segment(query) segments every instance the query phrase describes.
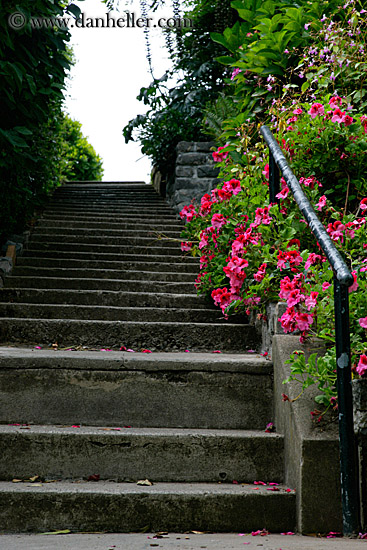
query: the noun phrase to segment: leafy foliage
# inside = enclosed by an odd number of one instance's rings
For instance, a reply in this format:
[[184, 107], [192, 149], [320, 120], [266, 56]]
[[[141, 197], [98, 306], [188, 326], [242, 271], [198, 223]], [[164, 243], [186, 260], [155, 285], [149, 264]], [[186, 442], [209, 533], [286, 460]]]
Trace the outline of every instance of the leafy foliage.
[[[332, 18], [327, 15], [304, 22], [305, 42], [289, 53], [291, 61], [281, 77], [270, 75], [259, 83], [259, 93], [265, 85], [269, 93], [277, 92], [270, 101], [259, 102], [260, 110], [256, 113], [245, 109], [233, 120], [224, 120], [221, 142], [226, 144], [213, 153], [213, 158], [219, 164], [224, 183], [201, 199], [200, 204], [187, 205], [180, 214], [187, 220], [182, 248], [194, 255], [200, 255], [200, 271], [196, 284], [199, 293], [210, 295], [226, 317], [234, 313], [256, 311], [259, 319], [265, 319], [265, 303], [281, 299], [287, 303], [287, 308], [280, 321], [285, 332], [300, 331], [301, 343], [311, 335], [321, 337], [330, 348], [322, 359], [312, 355], [306, 363], [303, 354], [296, 353], [291, 356], [291, 380], [298, 380], [305, 389], [314, 382], [320, 391], [316, 399], [317, 404], [336, 407], [334, 330], [333, 325], [334, 306], [332, 294], [333, 273], [283, 180], [278, 198], [281, 204], [269, 204], [267, 193], [269, 167], [266, 163], [267, 151], [259, 137], [257, 120], [268, 120], [278, 141], [327, 231], [352, 271], [354, 282], [350, 289], [352, 369], [359, 376], [367, 376], [367, 283], [366, 232], [367, 184], [364, 173], [367, 145], [367, 120], [364, 90], [365, 86], [363, 54], [367, 31], [365, 9], [357, 10], [358, 0], [349, 0], [346, 11], [336, 8]], [[234, 97], [240, 101], [246, 92], [236, 94], [241, 70], [237, 65], [234, 77]], [[309, 6], [318, 9], [323, 2], [312, 2]], [[231, 34], [227, 32], [226, 41], [231, 42]], [[237, 46], [233, 38], [233, 48], [237, 53]]]
[[[0, 3], [0, 193], [2, 197], [2, 211], [0, 229], [0, 238], [14, 231], [21, 231], [26, 220], [49, 192], [61, 182], [61, 135], [63, 118], [61, 111], [65, 79], [72, 62], [70, 51], [67, 46], [70, 36], [68, 29], [60, 25], [49, 25], [33, 29], [29, 19], [33, 16], [50, 20], [67, 14], [77, 18], [81, 10], [74, 4], [67, 5], [64, 0], [23, 0], [20, 5], [14, 0]], [[21, 28], [15, 29], [9, 24], [9, 17], [15, 13], [27, 23]]]
[[102, 161], [81, 131], [81, 124], [64, 114], [60, 129], [60, 139], [61, 179], [69, 181], [75, 180], [79, 181], [92, 180], [101, 180], [103, 174]]
[[175, 147], [180, 140], [194, 140], [205, 139], [201, 129], [204, 108], [209, 101], [217, 96], [223, 88], [223, 75], [227, 70], [213, 59], [224, 52], [224, 48], [211, 40], [210, 32], [213, 28], [222, 31], [227, 25], [232, 23], [235, 12], [231, 10], [229, 0], [212, 2], [208, 0], [199, 0], [191, 11], [186, 14], [193, 22], [192, 27], [174, 30], [179, 38], [176, 42], [176, 48], [171, 50], [170, 58], [173, 64], [173, 70], [159, 79], [155, 79], [148, 88], [142, 88], [138, 98], [150, 107], [146, 114], [137, 116], [126, 125], [123, 131], [126, 142], [136, 138], [140, 141], [143, 153], [147, 154], [164, 174], [172, 174], [175, 158]]

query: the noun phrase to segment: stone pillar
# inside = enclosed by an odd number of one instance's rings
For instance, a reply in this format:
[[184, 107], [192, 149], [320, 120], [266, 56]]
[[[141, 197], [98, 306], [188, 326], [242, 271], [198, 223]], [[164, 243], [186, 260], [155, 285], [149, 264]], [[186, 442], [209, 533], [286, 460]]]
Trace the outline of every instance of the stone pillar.
[[220, 180], [217, 178], [219, 170], [215, 165], [212, 156], [211, 148], [216, 146], [214, 142], [187, 142], [183, 141], [178, 143], [177, 148], [177, 152], [175, 174], [173, 181], [168, 183], [166, 191], [166, 197], [171, 206], [178, 212], [186, 205], [190, 204], [193, 199], [199, 202], [204, 193], [208, 193], [217, 186]]

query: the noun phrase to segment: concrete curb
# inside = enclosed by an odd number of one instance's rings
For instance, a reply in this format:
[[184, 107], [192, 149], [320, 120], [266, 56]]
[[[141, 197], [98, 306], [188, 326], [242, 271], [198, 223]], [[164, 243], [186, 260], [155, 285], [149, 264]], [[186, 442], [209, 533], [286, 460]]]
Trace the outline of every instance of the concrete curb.
[[310, 412], [317, 408], [314, 398], [318, 392], [315, 387], [310, 386], [299, 400], [282, 402], [282, 392], [292, 399], [298, 396], [302, 387], [298, 382], [282, 383], [290, 375], [290, 368], [284, 363], [295, 349], [304, 350], [306, 358], [315, 351], [324, 352], [323, 342], [314, 340], [308, 345], [300, 345], [298, 336], [278, 335], [273, 336], [274, 388], [275, 412], [275, 424], [278, 432], [283, 433], [285, 438], [285, 460], [286, 482], [297, 491], [297, 528], [302, 534], [323, 532], [342, 531], [338, 426], [337, 422], [328, 423], [321, 428], [313, 424]]

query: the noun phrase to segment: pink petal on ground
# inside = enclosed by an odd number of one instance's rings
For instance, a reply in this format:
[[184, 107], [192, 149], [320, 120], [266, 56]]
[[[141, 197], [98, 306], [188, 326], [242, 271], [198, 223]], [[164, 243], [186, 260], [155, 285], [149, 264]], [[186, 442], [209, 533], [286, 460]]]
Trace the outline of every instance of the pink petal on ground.
[[280, 483], [271, 482], [270, 481], [269, 486], [278, 486], [279, 484]]
[[73, 428], [80, 428], [80, 425], [74, 425], [70, 426]]
[[144, 349], [143, 348], [142, 353], [152, 353], [152, 351], [148, 349]]
[[128, 352], [134, 352], [134, 350], [130, 349], [125, 350]]
[[293, 532], [283, 532], [279, 534], [283, 535], [295, 535], [295, 533]]
[[191, 351], [187, 349], [183, 351], [186, 353], [189, 353]]
[[256, 353], [256, 351], [251, 349], [252, 350], [247, 350], [247, 353]]
[[43, 349], [39, 346], [35, 346], [34, 349]]
[[256, 485], [261, 485], [266, 486], [266, 483], [262, 481], [254, 481], [253, 483]]
[[211, 353], [223, 353], [219, 350], [215, 350]]

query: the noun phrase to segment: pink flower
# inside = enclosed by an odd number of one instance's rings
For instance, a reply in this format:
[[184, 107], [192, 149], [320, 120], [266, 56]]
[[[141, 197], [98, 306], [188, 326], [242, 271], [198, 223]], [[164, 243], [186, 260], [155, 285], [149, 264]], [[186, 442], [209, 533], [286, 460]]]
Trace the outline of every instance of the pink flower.
[[195, 218], [198, 214], [195, 209], [195, 207], [191, 204], [189, 205], [184, 207], [179, 214], [182, 220], [183, 219], [186, 217], [186, 221], [189, 222], [191, 222], [194, 216]]
[[324, 107], [322, 104], [318, 103], [314, 103], [308, 112], [313, 120], [316, 116], [325, 114], [324, 113]]
[[367, 329], [367, 317], [363, 318], [361, 318], [359, 319], [359, 323], [361, 327]]
[[236, 195], [242, 190], [240, 181], [236, 179], [232, 179], [226, 182], [225, 182], [222, 188], [222, 190], [229, 192], [235, 196]]
[[290, 292], [288, 297], [287, 299], [287, 303], [288, 307], [291, 307], [296, 305], [305, 300], [305, 296], [301, 293], [299, 289], [295, 289]]
[[312, 309], [312, 308], [316, 307], [317, 303], [317, 297], [319, 294], [318, 292], [314, 291], [312, 291], [310, 296], [307, 297], [305, 301], [305, 304], [308, 310]]
[[264, 279], [267, 266], [267, 264], [265, 263], [263, 263], [258, 270], [257, 273], [254, 274], [254, 278], [257, 282], [261, 282]]
[[193, 243], [191, 242], [182, 242], [181, 245], [181, 251], [187, 251], [187, 252], [191, 250]]
[[234, 79], [241, 71], [241, 69], [237, 68], [235, 68], [232, 73], [231, 78], [231, 80], [235, 80]]
[[264, 168], [264, 171], [262, 171], [262, 174], [266, 176], [265, 177], [268, 181], [269, 179], [269, 164], [266, 164]]
[[289, 190], [288, 186], [285, 186], [276, 196], [276, 198], [283, 199], [284, 199], [288, 196], [289, 192]]
[[308, 331], [310, 326], [313, 322], [313, 316], [310, 314], [298, 312], [296, 312], [296, 318], [297, 328], [301, 331]]
[[292, 332], [297, 329], [296, 325], [295, 312], [296, 314], [294, 307], [288, 307], [287, 309], [280, 319], [279, 319], [281, 323], [283, 329], [285, 333]]
[[293, 289], [294, 288], [288, 276], [287, 276], [280, 281], [280, 286], [281, 290], [279, 294], [279, 297], [286, 300]]
[[344, 115], [342, 121], [343, 122], [345, 126], [350, 126], [354, 122], [353, 118], [348, 115]]
[[367, 116], [363, 115], [360, 120], [361, 124], [363, 127], [364, 132], [366, 135], [367, 131]]
[[327, 228], [326, 230], [327, 232], [330, 236], [333, 241], [337, 241], [340, 240], [342, 244], [343, 242], [345, 226], [339, 221], [335, 221], [334, 223], [329, 223]]
[[226, 146], [218, 147], [218, 150], [212, 153], [212, 155], [214, 162], [220, 162], [228, 157], [228, 152], [224, 151], [225, 152], [220, 152], [222, 151], [226, 148], [228, 144], [224, 145]]
[[325, 291], [331, 286], [331, 284], [327, 282], [324, 282], [322, 286], [322, 290]]
[[201, 216], [205, 216], [206, 215], [210, 212], [212, 205], [211, 197], [207, 192], [201, 199], [201, 208], [199, 213]]
[[310, 266], [315, 264], [319, 262], [323, 262], [327, 260], [320, 255], [318, 255], [314, 253], [310, 253], [307, 260], [306, 261], [305, 266], [305, 270], [308, 270]]
[[341, 111], [339, 108], [337, 108], [333, 111], [331, 121], [332, 122], [342, 123], [343, 121], [343, 119], [346, 113]]
[[356, 369], [357, 374], [361, 376], [365, 376], [367, 372], [367, 356], [364, 354], [363, 353], [360, 357], [360, 359]]
[[329, 105], [332, 107], [340, 107], [342, 104], [342, 98], [338, 96], [332, 96], [329, 101]]
[[303, 111], [302, 108], [295, 108], [297, 109], [293, 110], [293, 114], [295, 115], [299, 115], [302, 114]]
[[350, 293], [357, 290], [357, 289], [359, 285], [357, 281], [357, 272], [354, 270], [352, 273], [354, 281], [352, 285], [350, 286], [348, 290], [349, 292]]
[[360, 208], [362, 211], [367, 210], [367, 198], [365, 198], [361, 200], [360, 204]]
[[217, 214], [214, 214], [211, 221], [212, 221], [212, 226], [217, 229], [219, 229], [224, 225], [228, 222], [227, 221], [225, 217], [221, 214], [215, 213]]
[[200, 235], [201, 237], [201, 239], [199, 245], [199, 249], [201, 249], [207, 246], [208, 244], [208, 234], [207, 236], [203, 230]]
[[322, 209], [326, 204], [327, 200], [325, 195], [323, 195], [320, 199], [316, 206], [318, 211], [321, 211]]

